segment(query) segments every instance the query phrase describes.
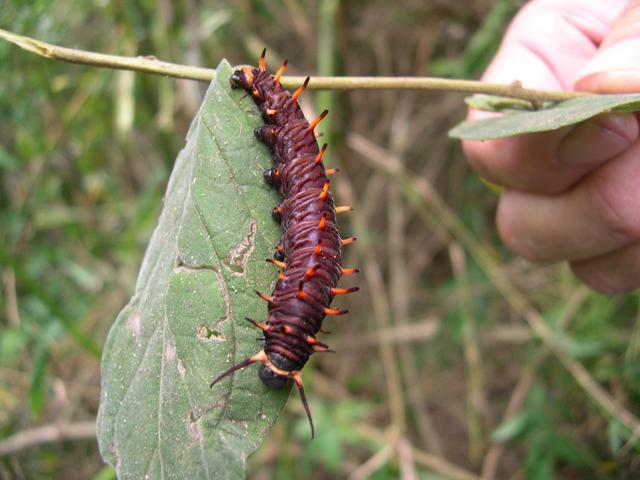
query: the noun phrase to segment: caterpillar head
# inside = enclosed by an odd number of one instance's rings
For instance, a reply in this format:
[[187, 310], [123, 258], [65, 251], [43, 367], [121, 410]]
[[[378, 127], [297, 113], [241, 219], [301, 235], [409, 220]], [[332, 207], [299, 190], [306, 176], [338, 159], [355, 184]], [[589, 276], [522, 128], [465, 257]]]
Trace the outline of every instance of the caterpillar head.
[[246, 90], [252, 90], [256, 78], [260, 72], [264, 73], [266, 70], [265, 61], [266, 49], [263, 49], [257, 68], [249, 66], [245, 66], [235, 71], [230, 78], [231, 88], [243, 88]]
[[[291, 377], [278, 374], [276, 371], [271, 369], [267, 364], [264, 363], [260, 365], [259, 372], [259, 377], [264, 385], [273, 389], [281, 389], [290, 385], [291, 381]], [[270, 352], [267, 355], [271, 365], [277, 368], [277, 369], [287, 371], [287, 372], [297, 370], [295, 363], [283, 356], [275, 352]]]
[[246, 66], [234, 71], [230, 79], [230, 83], [232, 88], [243, 88], [246, 90], [252, 90], [254, 81], [256, 75], [255, 75], [254, 71], [258, 70], [256, 68], [248, 66]]

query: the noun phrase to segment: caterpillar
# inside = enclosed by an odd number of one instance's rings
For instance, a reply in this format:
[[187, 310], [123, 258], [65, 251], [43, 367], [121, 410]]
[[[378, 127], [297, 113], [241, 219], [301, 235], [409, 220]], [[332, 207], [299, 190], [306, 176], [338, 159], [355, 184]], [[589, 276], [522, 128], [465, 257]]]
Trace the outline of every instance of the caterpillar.
[[274, 218], [282, 224], [283, 236], [272, 259], [266, 259], [281, 269], [272, 295], [255, 292], [268, 303], [268, 318], [265, 323], [246, 318], [255, 326], [263, 331], [264, 347], [258, 353], [223, 372], [212, 382], [211, 386], [233, 373], [254, 363], [260, 363], [259, 378], [267, 387], [279, 389], [295, 383], [310, 425], [312, 439], [314, 435], [314, 427], [301, 376], [301, 370], [314, 352], [334, 352], [327, 345], [316, 338], [326, 315], [343, 315], [348, 311], [329, 307], [335, 296], [356, 292], [358, 288], [336, 288], [340, 276], [357, 273], [358, 269], [341, 267], [341, 248], [355, 241], [355, 237], [341, 239], [336, 226], [335, 213], [352, 211], [350, 206], [335, 207], [328, 177], [337, 169], [325, 169], [322, 161], [327, 145], [318, 148], [314, 129], [327, 114], [327, 109], [311, 123], [307, 121], [298, 103], [298, 99], [308, 85], [309, 78], [292, 94], [281, 86], [280, 79], [287, 65], [286, 60], [274, 75], [267, 74], [265, 64], [266, 48], [262, 53], [257, 68], [246, 66], [234, 71], [230, 79], [231, 88], [244, 88], [255, 101], [266, 123], [254, 129], [255, 136], [269, 147], [273, 154], [273, 167], [264, 171], [265, 180], [279, 191], [284, 200], [272, 212]]

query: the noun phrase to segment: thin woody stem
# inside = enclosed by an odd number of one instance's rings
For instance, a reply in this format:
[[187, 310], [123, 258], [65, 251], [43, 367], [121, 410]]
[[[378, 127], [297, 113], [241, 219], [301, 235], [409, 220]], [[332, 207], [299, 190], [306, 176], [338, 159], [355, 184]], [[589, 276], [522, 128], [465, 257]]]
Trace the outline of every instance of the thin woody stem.
[[[586, 94], [581, 92], [568, 92], [530, 89], [524, 88], [518, 81], [511, 84], [497, 84], [466, 80], [425, 77], [311, 77], [308, 88], [314, 90], [430, 90], [488, 94], [521, 99], [536, 102], [568, 100]], [[161, 61], [152, 56], [142, 56], [132, 57], [104, 54], [57, 46], [24, 36], [19, 35], [0, 29], [0, 39], [3, 39], [37, 55], [56, 60], [108, 68], [123, 69], [192, 80], [211, 81], [215, 74], [215, 69], [189, 66]], [[303, 82], [306, 77], [282, 76], [281, 82], [285, 88], [295, 88]]]
[[[312, 90], [427, 90], [487, 94], [520, 99], [536, 102], [553, 101], [562, 101], [589, 94], [584, 92], [570, 92], [530, 89], [524, 88], [518, 81], [511, 84], [499, 84], [468, 80], [431, 77], [317, 77], [311, 76], [308, 87]], [[286, 88], [292, 88], [302, 83], [305, 77], [297, 76], [282, 77], [282, 85]]]
[[152, 56], [127, 57], [123, 56], [104, 54], [57, 46], [24, 36], [19, 35], [0, 29], [0, 38], [16, 45], [23, 49], [40, 56], [56, 60], [108, 68], [123, 69], [168, 76], [203, 81], [209, 81], [215, 76], [215, 69], [187, 66], [161, 61]]

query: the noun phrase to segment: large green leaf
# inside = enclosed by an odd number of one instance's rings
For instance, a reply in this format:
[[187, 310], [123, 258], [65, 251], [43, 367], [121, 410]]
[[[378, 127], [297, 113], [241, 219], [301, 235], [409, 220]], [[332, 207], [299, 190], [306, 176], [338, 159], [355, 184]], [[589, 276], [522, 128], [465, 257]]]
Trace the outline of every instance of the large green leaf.
[[254, 290], [271, 291], [276, 273], [263, 261], [272, 253], [281, 233], [269, 213], [278, 200], [277, 193], [264, 184], [261, 171], [270, 164], [270, 152], [256, 141], [251, 130], [261, 122], [251, 98], [229, 87], [230, 65], [223, 60], [189, 131], [186, 145], [178, 157], [167, 188], [163, 211], [145, 254], [134, 295], [117, 318], [109, 334], [102, 358], [102, 391], [98, 423], [98, 438], [103, 458], [116, 468], [119, 478], [242, 478], [246, 456], [255, 450], [285, 404], [288, 392], [265, 389], [252, 366], [209, 388], [210, 381], [225, 369], [260, 350], [259, 333], [244, 317], [265, 318], [267, 306], [255, 295]]
[[519, 111], [485, 119], [461, 123], [448, 132], [450, 137], [468, 140], [486, 140], [506, 137], [526, 133], [554, 130], [566, 126], [578, 123], [602, 113], [613, 111], [633, 111], [640, 110], [640, 94], [624, 94], [622, 95], [597, 95], [585, 96], [558, 103], [548, 108], [534, 111]]

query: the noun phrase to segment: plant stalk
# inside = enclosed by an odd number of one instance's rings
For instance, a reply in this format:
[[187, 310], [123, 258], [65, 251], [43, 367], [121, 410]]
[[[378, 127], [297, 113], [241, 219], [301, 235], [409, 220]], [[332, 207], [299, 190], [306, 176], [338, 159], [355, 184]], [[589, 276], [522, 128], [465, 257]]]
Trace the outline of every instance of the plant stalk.
[[[533, 102], [562, 101], [589, 94], [584, 92], [570, 92], [530, 89], [524, 88], [518, 81], [511, 84], [498, 84], [467, 80], [426, 77], [311, 77], [308, 88], [312, 90], [424, 90], [487, 94], [521, 99]], [[178, 78], [210, 82], [215, 74], [215, 69], [190, 66], [161, 61], [153, 56], [145, 56], [129, 57], [92, 52], [58, 46], [0, 29], [0, 38], [14, 44], [27, 51], [46, 58], [80, 64], [109, 68], [130, 70]], [[297, 76], [283, 76], [281, 82], [285, 88], [295, 88], [304, 82], [305, 77]]]

